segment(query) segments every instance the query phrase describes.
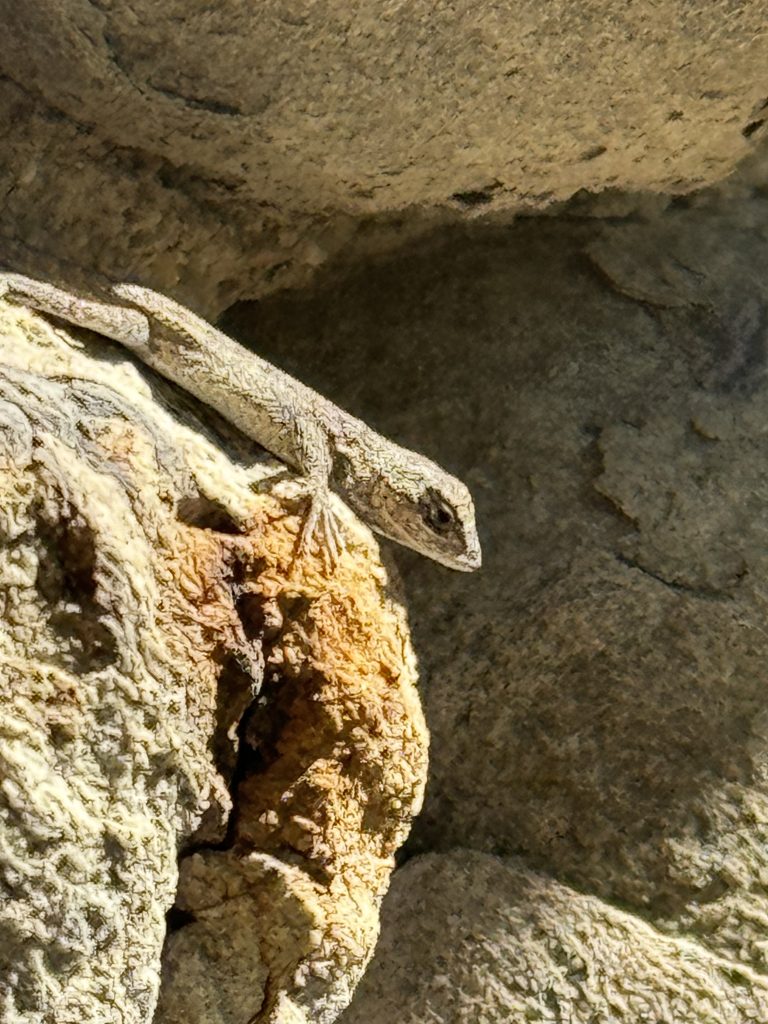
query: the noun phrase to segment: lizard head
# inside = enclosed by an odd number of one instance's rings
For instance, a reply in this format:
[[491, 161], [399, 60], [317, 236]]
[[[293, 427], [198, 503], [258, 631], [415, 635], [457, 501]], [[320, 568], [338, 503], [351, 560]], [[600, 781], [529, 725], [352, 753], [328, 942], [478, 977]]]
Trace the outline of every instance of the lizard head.
[[463, 571], [473, 571], [481, 566], [481, 550], [476, 528], [473, 500], [466, 486], [430, 460], [402, 450], [406, 457], [397, 460], [400, 468], [393, 468], [393, 460], [389, 460], [388, 472], [371, 480], [367, 489], [364, 517], [370, 526], [379, 533], [450, 568]]

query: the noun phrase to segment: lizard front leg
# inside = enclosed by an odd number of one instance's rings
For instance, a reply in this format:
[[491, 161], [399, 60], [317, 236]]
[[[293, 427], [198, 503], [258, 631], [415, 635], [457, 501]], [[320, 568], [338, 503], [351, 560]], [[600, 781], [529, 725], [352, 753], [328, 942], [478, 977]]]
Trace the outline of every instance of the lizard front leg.
[[317, 420], [296, 414], [294, 419], [293, 426], [297, 460], [307, 484], [309, 499], [309, 506], [299, 539], [298, 554], [309, 553], [313, 539], [318, 536], [331, 567], [337, 565], [346, 546], [339, 520], [331, 507], [331, 495], [329, 483], [333, 467], [332, 454], [327, 436]]
[[140, 348], [148, 343], [150, 329], [148, 318], [139, 310], [99, 302], [82, 297], [45, 282], [36, 280], [16, 273], [0, 272], [0, 297], [58, 318], [79, 327], [91, 330], [106, 336], [131, 349]]

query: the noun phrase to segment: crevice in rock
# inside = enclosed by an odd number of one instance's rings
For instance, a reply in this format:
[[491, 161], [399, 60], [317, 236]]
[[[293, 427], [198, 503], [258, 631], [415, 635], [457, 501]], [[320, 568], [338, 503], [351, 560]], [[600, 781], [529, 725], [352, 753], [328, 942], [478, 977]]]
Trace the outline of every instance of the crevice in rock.
[[81, 514], [63, 506], [60, 517], [54, 519], [39, 503], [33, 512], [35, 527], [34, 534], [41, 549], [36, 584], [41, 597], [49, 608], [49, 623], [62, 640], [62, 657], [74, 663], [79, 671], [97, 671], [115, 662], [117, 655], [115, 638], [102, 619], [106, 609], [98, 602], [97, 547], [94, 531]]
[[197, 917], [192, 913], [174, 906], [166, 913], [166, 922], [167, 934], [171, 934], [178, 931], [187, 926], [193, 924], [197, 921]]
[[162, 87], [155, 85], [155, 91], [174, 101], [180, 101], [186, 106], [193, 109], [202, 110], [216, 114], [237, 117], [244, 117], [244, 112], [236, 106], [209, 99], [202, 99], [184, 94], [173, 90], [166, 86]]
[[237, 535], [243, 533], [242, 528], [219, 502], [202, 494], [187, 496], [179, 500], [177, 507], [177, 516], [180, 522], [193, 528], [210, 530], [220, 533], [231, 535]]
[[450, 198], [455, 202], [466, 207], [471, 207], [490, 204], [494, 198], [493, 193], [500, 188], [500, 182], [496, 182], [481, 189], [461, 191], [453, 193]]
[[746, 138], [750, 138], [764, 125], [766, 118], [758, 116], [768, 108], [768, 97], [754, 106], [752, 113], [752, 120], [749, 121], [742, 130], [742, 135]]
[[[733, 601], [733, 595], [724, 590], [696, 587], [677, 580], [671, 580], [659, 573], [645, 567], [641, 563], [618, 552], [614, 552], [614, 557], [621, 564], [628, 568], [637, 570], [666, 587], [676, 592], [706, 600], [715, 601]], [[746, 568], [738, 576], [737, 583], [748, 573]]]

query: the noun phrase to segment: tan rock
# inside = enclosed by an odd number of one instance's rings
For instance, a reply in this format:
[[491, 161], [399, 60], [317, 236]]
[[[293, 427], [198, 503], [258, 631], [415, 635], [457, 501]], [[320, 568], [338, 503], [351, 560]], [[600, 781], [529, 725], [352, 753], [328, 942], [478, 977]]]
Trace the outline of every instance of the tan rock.
[[[634, 916], [657, 930], [762, 978], [766, 971], [768, 771], [765, 713], [768, 434], [766, 424], [768, 218], [763, 188], [741, 184], [734, 199], [705, 193], [655, 213], [643, 205], [609, 222], [594, 219], [585, 200], [581, 217], [532, 219], [504, 229], [450, 229], [394, 257], [370, 262], [340, 282], [296, 296], [274, 296], [231, 316], [229, 329], [257, 332], [267, 358], [282, 350], [340, 402], [366, 413], [385, 432], [439, 460], [468, 483], [476, 499], [485, 564], [472, 578], [449, 576], [405, 552], [397, 552], [418, 644], [432, 742], [426, 803], [408, 845], [411, 854], [465, 847], [519, 857], [527, 868]], [[699, 1017], [680, 1014], [674, 1024], [699, 1024]], [[695, 991], [681, 995], [693, 1014]]]
[[384, 907], [382, 936], [376, 956], [350, 1008], [340, 1017], [340, 1024], [384, 1024], [396, 1019], [404, 1024], [510, 1024], [524, 1021], [627, 1024], [650, 1021], [660, 1024], [756, 1024], [768, 1019], [768, 984], [762, 975], [715, 956], [687, 939], [667, 937], [632, 915], [526, 869], [520, 862], [467, 851], [416, 858], [396, 874]]
[[686, 192], [724, 177], [762, 136], [766, 99], [763, 69], [768, 59], [763, 3], [685, 5], [675, 1], [627, 4], [619, 0], [479, 5], [471, 0], [345, 3], [336, 1], [190, 4], [185, 0], [136, 0], [131, 5], [2, 0], [0, 117], [5, 152], [0, 187], [5, 198], [0, 223], [8, 258], [17, 269], [63, 277], [66, 265], [115, 278], [137, 276], [210, 314], [237, 299], [306, 281], [332, 254], [380, 250], [431, 225], [465, 217], [542, 209], [583, 189], [623, 188], [668, 193]]
[[[0, 306], [0, 666], [0, 873], [0, 1018], [4, 1024], [148, 1023], [157, 1000], [166, 916], [175, 899], [178, 850], [193, 841], [200, 852], [181, 858], [181, 890], [167, 949], [160, 1019], [240, 1021], [244, 1015], [272, 1024], [332, 1019], [346, 1002], [372, 950], [393, 855], [421, 801], [426, 764], [426, 735], [414, 687], [415, 667], [403, 611], [392, 601], [370, 535], [343, 510], [351, 551], [329, 581], [318, 559], [293, 560], [303, 500], [292, 483], [277, 497], [259, 492], [275, 466], [217, 420], [214, 435], [179, 392], [139, 371], [120, 351], [91, 335], [72, 336], [15, 307]], [[237, 725], [265, 679], [243, 743]], [[226, 829], [231, 801], [225, 783], [235, 769], [237, 817]]]

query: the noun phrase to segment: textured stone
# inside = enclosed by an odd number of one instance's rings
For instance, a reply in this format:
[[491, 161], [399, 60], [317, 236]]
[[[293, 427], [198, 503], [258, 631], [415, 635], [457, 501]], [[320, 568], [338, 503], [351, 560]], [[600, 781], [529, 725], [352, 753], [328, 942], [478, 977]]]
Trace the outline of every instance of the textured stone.
[[[477, 854], [408, 866], [374, 983], [390, 1020], [404, 1004], [424, 1019], [509, 1019], [511, 1005], [579, 1022], [596, 999], [606, 1019], [653, 1011], [678, 1023], [762, 1020], [766, 943], [765, 515], [766, 213], [758, 144], [764, 132], [764, 4], [517, 4], [311, 4], [209, 5], [1, 0], [0, 116], [3, 144], [0, 258], [15, 269], [88, 288], [97, 275], [140, 279], [212, 314], [239, 298], [318, 281], [313, 291], [271, 298], [230, 318], [268, 355], [381, 429], [455, 469], [476, 493], [486, 561], [478, 577], [454, 576], [405, 552], [391, 553], [406, 577], [435, 738], [429, 799], [409, 852], [467, 846], [522, 858], [502, 864]], [[4, 560], [2, 780], [6, 901], [1, 904], [5, 1014], [10, 1021], [146, 1020], [157, 994], [160, 942], [176, 879], [175, 854], [203, 818], [199, 851], [182, 861], [177, 911], [171, 918], [158, 1021], [333, 1020], [368, 959], [391, 858], [421, 797], [425, 744], [406, 629], [385, 577], [362, 552], [341, 591], [330, 592], [316, 566], [297, 579], [284, 572], [298, 519], [295, 493], [274, 500], [249, 489], [266, 472], [220, 423], [214, 443], [161, 410], [126, 362], [99, 363], [23, 316], [4, 338]], [[460, 957], [446, 956], [439, 991], [386, 958], [402, 933], [449, 943], [456, 923], [441, 917], [442, 889], [460, 884], [479, 894], [461, 920], [512, 922], [525, 942], [486, 947], [468, 980]], [[751, 152], [756, 168], [721, 193], [668, 204], [659, 194], [687, 192], [722, 177]], [[224, 834], [225, 779], [236, 773], [239, 815]], [[265, 704], [237, 726], [261, 676], [266, 657]], [[556, 208], [565, 216], [503, 226], [514, 214]], [[380, 255], [433, 227], [436, 234], [383, 260]], [[575, 942], [589, 947], [594, 973], [576, 963]], [[192, 404], [153, 382], [188, 419]], [[370, 988], [350, 1015], [375, 1012]]]
[[409, 863], [396, 875], [384, 908], [382, 937], [374, 962], [359, 988], [354, 1004], [340, 1017], [340, 1024], [439, 1024], [507, 1024], [521, 1022], [593, 1024], [598, 1021], [613, 1024], [743, 1024], [768, 1020], [768, 980], [716, 956], [686, 939], [666, 937], [632, 915], [530, 871], [513, 859], [505, 860], [466, 850], [442, 855], [427, 855]]
[[[135, 365], [102, 339], [55, 330], [41, 318], [2, 303], [0, 310], [0, 876], [0, 1020], [5, 1024], [149, 1024], [157, 1001], [166, 916], [175, 899], [178, 851], [192, 840], [197, 852], [181, 858], [178, 901], [167, 943], [159, 1021], [267, 1022], [331, 1021], [345, 1004], [372, 951], [393, 856], [421, 802], [426, 766], [426, 737], [414, 683], [416, 673], [403, 611], [392, 600], [370, 535], [340, 506], [352, 549], [329, 583], [319, 556], [293, 558], [304, 500], [294, 482], [262, 493], [275, 465], [218, 420], [202, 424], [188, 399]], [[225, 821], [232, 802], [224, 782], [234, 775], [236, 819]]]
[[0, 229], [5, 257], [20, 270], [71, 275], [137, 276], [210, 314], [234, 300], [305, 281], [330, 256], [343, 250], [351, 257], [451, 219], [542, 209], [583, 189], [622, 188], [678, 193], [713, 182], [728, 173], [762, 135], [766, 100], [763, 69], [768, 59], [763, 3], [726, 0], [691, 6], [674, 0], [628, 4], [616, 0], [504, 4], [418, 0], [305, 3], [265, 0], [258, 7], [229, 0], [199, 6], [183, 0], [135, 0], [129, 6], [83, 0], [1, 0], [0, 115], [4, 145]]
[[453, 576], [403, 551], [389, 549], [407, 582], [432, 741], [427, 802], [409, 843], [410, 853], [464, 846], [523, 858], [527, 867], [560, 879], [734, 964], [766, 971], [768, 766], [765, 714], [768, 429], [765, 413], [768, 204], [742, 179], [723, 195], [706, 193], [656, 212], [624, 200], [623, 214], [607, 222], [591, 219], [590, 203], [580, 201], [570, 217], [529, 220], [507, 228], [446, 230], [395, 257], [373, 261], [337, 283], [322, 280], [311, 293], [273, 297], [232, 311], [228, 327], [256, 339], [260, 349], [404, 443], [434, 457], [467, 481], [476, 497], [484, 566], [474, 577]]

